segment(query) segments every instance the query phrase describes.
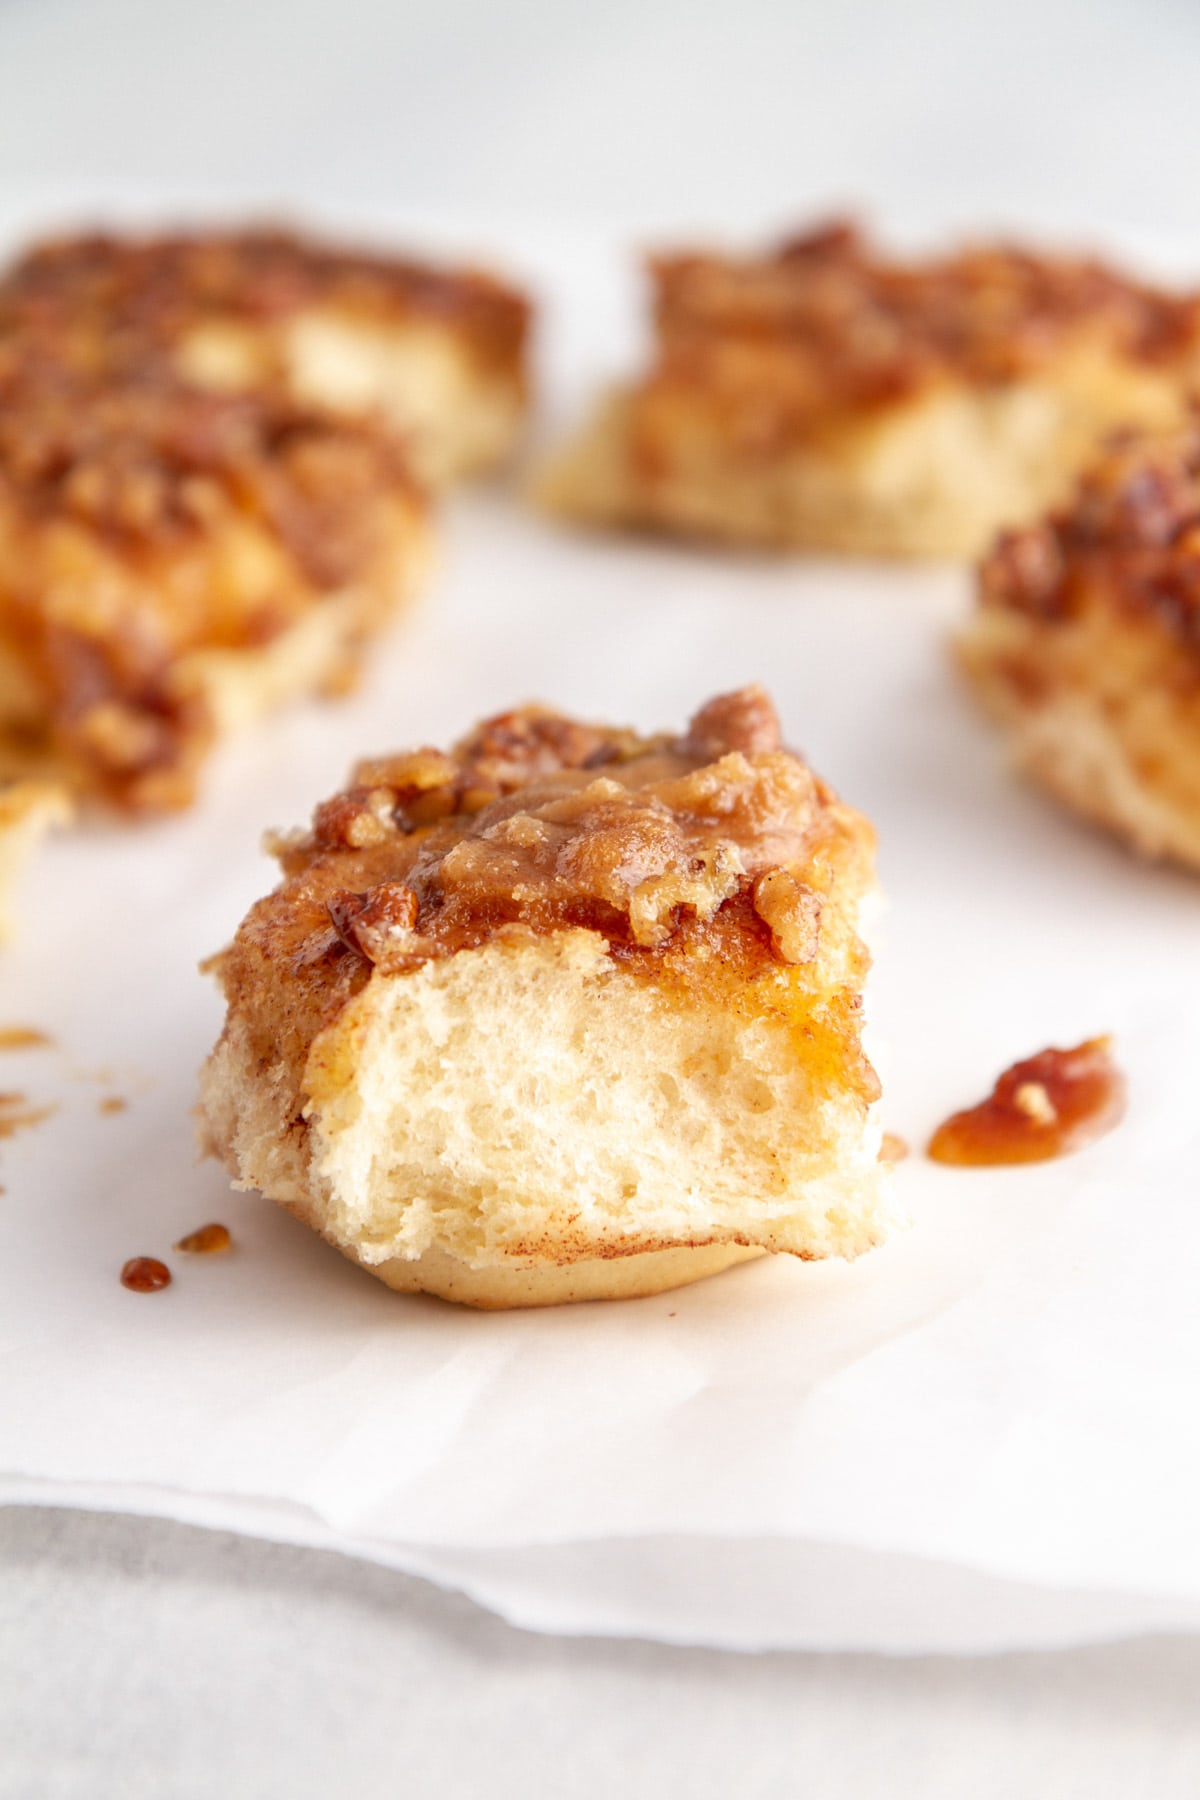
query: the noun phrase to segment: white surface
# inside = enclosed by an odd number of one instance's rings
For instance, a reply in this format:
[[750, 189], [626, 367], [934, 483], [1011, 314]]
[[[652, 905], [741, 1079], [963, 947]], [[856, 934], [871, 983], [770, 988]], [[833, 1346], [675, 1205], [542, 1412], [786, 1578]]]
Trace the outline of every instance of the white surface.
[[[1200, 244], [1200, 112], [1194, 101], [1200, 17], [1184, 0], [982, 0], [693, 3], [486, 7], [481, 0], [344, 0], [336, 7], [290, 1], [8, 0], [0, 9], [0, 176], [23, 195], [91, 183], [98, 200], [148, 179], [257, 201], [266, 196], [391, 205], [407, 214], [558, 214], [751, 231], [841, 198], [868, 201], [884, 223], [1037, 219], [1079, 232], [1143, 227]], [[738, 1659], [644, 1647], [594, 1647], [512, 1637], [493, 1621], [374, 1569], [146, 1522], [14, 1513], [0, 1519], [5, 1558], [0, 1587], [0, 1793], [8, 1796], [283, 1795], [397, 1790], [452, 1796], [480, 1792], [689, 1792], [943, 1799], [972, 1795], [1189, 1796], [1197, 1791], [1196, 1646], [1166, 1643], [1018, 1659], [890, 1664], [822, 1657]]]
[[[558, 532], [506, 494], [462, 497], [446, 520], [447, 566], [417, 620], [382, 649], [353, 704], [297, 710], [226, 749], [189, 818], [61, 840], [44, 856], [5, 989], [12, 1017], [47, 1028], [75, 1063], [126, 1070], [133, 1104], [120, 1118], [100, 1116], [94, 1090], [43, 1050], [8, 1059], [5, 1078], [60, 1099], [60, 1117], [4, 1149], [7, 1198], [0, 1220], [0, 1356], [8, 1363], [0, 1443], [0, 1495], [119, 1505], [346, 1549], [458, 1584], [528, 1626], [729, 1645], [986, 1650], [1200, 1622], [1200, 1418], [1192, 1404], [1200, 1351], [1193, 1202], [1200, 983], [1194, 887], [1184, 876], [1141, 866], [1015, 787], [955, 686], [944, 642], [968, 595], [961, 573], [729, 557]], [[452, 738], [476, 718], [533, 695], [588, 716], [677, 727], [714, 690], [766, 678], [792, 739], [876, 822], [888, 908], [868, 1011], [886, 1049], [884, 1119], [919, 1151], [934, 1124], [1020, 1054], [1112, 1030], [1131, 1085], [1130, 1114], [1120, 1130], [1077, 1157], [1018, 1171], [944, 1171], [914, 1153], [895, 1176], [913, 1228], [854, 1266], [773, 1259], [649, 1302], [484, 1316], [392, 1295], [258, 1199], [232, 1196], [219, 1170], [195, 1167], [189, 1118], [197, 1067], [216, 1034], [220, 1010], [194, 970], [273, 876], [256, 847], [263, 826], [299, 823], [359, 755]], [[609, 350], [609, 308], [592, 302], [599, 261], [528, 231], [511, 249], [576, 337], [575, 385]], [[229, 1261], [179, 1261], [167, 1294], [134, 1298], [114, 1278], [126, 1255], [159, 1253], [211, 1215], [230, 1221], [239, 1249]]]
[[404, 210], [650, 222], [751, 231], [837, 199], [974, 228], [1004, 218], [1189, 234], [1200, 228], [1200, 123], [1194, 89], [1200, 18], [1186, 0], [718, 0], [607, 0], [591, 9], [544, 0], [339, 0], [8, 0], [0, 13], [0, 171], [25, 186], [160, 182], [225, 192], [388, 204]]
[[0, 1512], [0, 1792], [6, 1800], [329, 1800], [458, 1797], [655, 1800], [964, 1800], [1193, 1799], [1200, 1786], [1200, 1641], [1161, 1639], [1048, 1656], [913, 1661], [781, 1654], [759, 1657], [518, 1633], [459, 1599], [365, 1564], [147, 1521]]

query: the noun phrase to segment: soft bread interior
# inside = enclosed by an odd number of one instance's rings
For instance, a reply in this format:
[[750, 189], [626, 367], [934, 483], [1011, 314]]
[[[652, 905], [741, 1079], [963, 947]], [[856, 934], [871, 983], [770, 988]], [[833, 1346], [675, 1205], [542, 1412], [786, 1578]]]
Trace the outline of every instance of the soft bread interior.
[[797, 1003], [797, 972], [776, 964], [739, 991], [704, 995], [630, 973], [592, 931], [565, 930], [547, 937], [503, 938], [394, 976], [377, 973], [311, 1045], [302, 1082], [304, 1129], [298, 1130], [285, 1084], [264, 1079], [251, 1037], [234, 1015], [206, 1073], [204, 1099], [211, 1139], [249, 1184], [285, 1202], [338, 1246], [397, 1286], [418, 1286], [477, 1304], [501, 1305], [654, 1291], [706, 1274], [754, 1248], [814, 1257], [858, 1255], [881, 1239], [889, 1221], [878, 1159], [879, 1130], [860, 1092], [844, 1080], [837, 1029], [817, 1008]]

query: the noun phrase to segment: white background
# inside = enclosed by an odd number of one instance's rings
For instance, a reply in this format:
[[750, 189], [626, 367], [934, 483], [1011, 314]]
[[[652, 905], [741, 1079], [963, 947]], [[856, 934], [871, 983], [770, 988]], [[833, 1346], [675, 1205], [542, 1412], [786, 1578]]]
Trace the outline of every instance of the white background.
[[[542, 217], [638, 232], [709, 227], [748, 233], [833, 202], [854, 202], [905, 228], [1012, 224], [1200, 242], [1200, 12], [1162, 0], [1095, 3], [742, 5], [487, 6], [478, 0], [414, 6], [11, 0], [0, 6], [0, 180], [8, 203], [162, 187], [240, 201], [383, 207], [424, 220], [446, 212], [485, 220], [493, 237], [507, 218]], [[406, 1579], [327, 1558], [132, 1521], [13, 1511], [0, 1521], [0, 1794], [22, 1796], [458, 1793], [827, 1795], [1194, 1795], [1200, 1787], [1200, 1646], [1168, 1640], [1069, 1655], [896, 1665], [868, 1658], [730, 1656], [530, 1639]]]

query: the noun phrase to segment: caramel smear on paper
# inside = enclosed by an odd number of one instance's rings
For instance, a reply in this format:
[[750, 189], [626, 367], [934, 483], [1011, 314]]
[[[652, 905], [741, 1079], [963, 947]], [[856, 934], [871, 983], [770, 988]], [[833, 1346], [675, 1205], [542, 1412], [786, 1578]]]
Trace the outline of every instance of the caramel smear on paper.
[[34, 1027], [18, 1025], [16, 1026], [0, 1027], [0, 1052], [54, 1047], [54, 1040], [49, 1035]]
[[19, 1092], [0, 1092], [0, 1139], [9, 1139], [16, 1135], [18, 1131], [34, 1127], [50, 1117], [57, 1109], [54, 1105], [38, 1106], [31, 1105], [26, 1094]]

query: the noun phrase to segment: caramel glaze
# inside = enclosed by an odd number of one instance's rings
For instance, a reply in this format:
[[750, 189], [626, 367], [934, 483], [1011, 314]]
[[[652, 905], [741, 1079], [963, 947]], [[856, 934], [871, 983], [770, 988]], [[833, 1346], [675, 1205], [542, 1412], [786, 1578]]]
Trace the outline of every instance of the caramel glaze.
[[132, 1292], [147, 1293], [158, 1291], [168, 1286], [172, 1279], [169, 1269], [159, 1260], [151, 1257], [139, 1256], [129, 1260], [123, 1265], [120, 1276], [121, 1284]]
[[1123, 1115], [1126, 1099], [1125, 1080], [1111, 1057], [1111, 1039], [1101, 1036], [1069, 1050], [1049, 1048], [1014, 1064], [999, 1077], [990, 1096], [978, 1105], [952, 1115], [935, 1131], [928, 1148], [929, 1158], [940, 1163], [967, 1166], [1027, 1163], [1049, 1160], [1079, 1150], [1113, 1128]]
[[[709, 701], [680, 738], [647, 738], [530, 708], [489, 719], [447, 755], [427, 750], [359, 765], [354, 786], [317, 810], [311, 834], [277, 845], [288, 881], [262, 919], [274, 933], [284, 915], [298, 993], [310, 967], [329, 1006], [358, 989], [374, 967], [396, 974], [497, 938], [583, 927], [607, 938], [611, 956], [631, 972], [737, 1004], [742, 985], [783, 966], [816, 970], [824, 914], [835, 882], [850, 886], [839, 905], [852, 908], [864, 879], [863, 841], [870, 829], [781, 744], [778, 718], [763, 689], [751, 687]], [[842, 1040], [858, 1041], [849, 1018], [860, 982], [821, 968], [819, 1000], [805, 1028], [809, 1037], [828, 1036], [831, 1058]], [[873, 1100], [879, 1088], [870, 1064], [859, 1054], [841, 1077]], [[865, 955], [856, 943], [850, 953], [865, 972]]]
[[1050, 625], [1066, 625], [1097, 605], [1128, 615], [1154, 618], [1187, 650], [1200, 658], [1200, 424], [1168, 433], [1119, 433], [1083, 478], [1071, 503], [1035, 526], [1004, 533], [980, 570], [980, 597], [983, 608], [1020, 614]]
[[[526, 925], [541, 933], [574, 925], [602, 932], [617, 954], [662, 948], [685, 920], [703, 927], [725, 906], [739, 906], [756, 922], [756, 935], [782, 962], [807, 963], [816, 955], [822, 905], [819, 870], [853, 828], [850, 815], [801, 760], [782, 748], [774, 709], [761, 689], [748, 688], [708, 703], [682, 738], [638, 738], [632, 733], [584, 725], [534, 707], [489, 720], [449, 755], [430, 750], [359, 764], [352, 787], [317, 809], [311, 835], [278, 846], [286, 873], [319, 875], [325, 941], [309, 947], [319, 955], [336, 940], [371, 963], [397, 969], [476, 946], [507, 925]], [[803, 866], [817, 877], [811, 885], [794, 872]]]

